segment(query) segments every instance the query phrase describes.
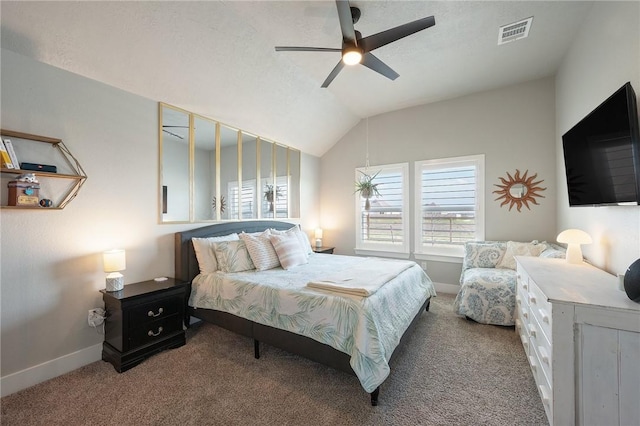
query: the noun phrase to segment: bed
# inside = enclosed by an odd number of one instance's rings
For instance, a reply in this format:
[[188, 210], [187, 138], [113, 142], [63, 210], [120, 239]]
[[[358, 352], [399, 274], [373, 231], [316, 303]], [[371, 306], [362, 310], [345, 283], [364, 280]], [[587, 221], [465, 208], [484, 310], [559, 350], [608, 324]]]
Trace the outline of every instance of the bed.
[[371, 394], [371, 405], [378, 405], [380, 385], [390, 373], [389, 364], [425, 310], [429, 308], [430, 298], [436, 294], [433, 285], [422, 269], [413, 262], [369, 296], [364, 297], [307, 287], [305, 283], [317, 281], [334, 271], [363, 269], [371, 259], [357, 257], [311, 253], [307, 263], [288, 270], [277, 268], [259, 272], [249, 271], [226, 273], [201, 274], [192, 242], [192, 238], [208, 238], [243, 232], [256, 233], [269, 229], [285, 231], [296, 225], [290, 223], [277, 221], [251, 221], [216, 224], [175, 234], [175, 278], [191, 282], [187, 314], [251, 338], [254, 342], [255, 357], [259, 358], [260, 341], [357, 376], [364, 390]]

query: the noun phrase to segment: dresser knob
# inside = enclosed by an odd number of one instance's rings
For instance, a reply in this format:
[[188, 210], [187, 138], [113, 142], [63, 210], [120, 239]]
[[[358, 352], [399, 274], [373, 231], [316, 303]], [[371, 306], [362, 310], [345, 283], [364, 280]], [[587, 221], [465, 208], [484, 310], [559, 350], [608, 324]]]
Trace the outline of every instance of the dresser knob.
[[163, 309], [164, 308], [160, 307], [157, 314], [153, 314], [155, 313], [153, 311], [149, 311], [148, 314], [149, 317], [156, 317], [162, 314], [163, 313]]
[[161, 334], [163, 330], [163, 327], [159, 327], [157, 333], [155, 333], [151, 330], [148, 331], [148, 336], [153, 337], [155, 337]]

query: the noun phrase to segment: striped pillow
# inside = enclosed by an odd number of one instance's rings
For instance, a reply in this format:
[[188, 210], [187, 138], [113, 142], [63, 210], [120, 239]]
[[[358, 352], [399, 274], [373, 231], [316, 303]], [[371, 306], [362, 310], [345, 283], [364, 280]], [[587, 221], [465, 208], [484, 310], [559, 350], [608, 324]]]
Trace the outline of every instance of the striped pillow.
[[299, 225], [295, 225], [295, 226], [285, 231], [276, 230], [274, 229], [270, 229], [271, 235], [295, 235], [298, 240], [300, 245], [303, 252], [307, 258], [312, 251], [308, 236], [300, 229]]
[[258, 271], [261, 271], [271, 269], [280, 266], [280, 262], [277, 254], [269, 238], [269, 229], [259, 235], [253, 235], [241, 232], [240, 237], [245, 243], [252, 261]]
[[308, 263], [307, 255], [302, 249], [298, 237], [294, 234], [282, 234], [280, 235], [270, 235], [269, 238], [277, 254], [280, 263], [285, 270], [291, 269], [296, 266]]

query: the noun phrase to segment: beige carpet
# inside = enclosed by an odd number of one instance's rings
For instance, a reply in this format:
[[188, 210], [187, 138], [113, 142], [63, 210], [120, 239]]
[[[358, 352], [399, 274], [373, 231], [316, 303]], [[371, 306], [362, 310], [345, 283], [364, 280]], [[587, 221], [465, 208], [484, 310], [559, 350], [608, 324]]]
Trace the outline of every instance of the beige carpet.
[[253, 359], [253, 341], [208, 324], [189, 330], [185, 346], [158, 354], [123, 374], [118, 374], [110, 364], [99, 361], [57, 378], [1, 399], [1, 425], [246, 425], [250, 424], [269, 425], [522, 425], [548, 424], [522, 348], [513, 328], [482, 325], [455, 316], [452, 311], [453, 296], [442, 294], [433, 300], [430, 311], [423, 314], [413, 334], [392, 365], [392, 373], [382, 386], [379, 407], [370, 407], [368, 396], [354, 377], [262, 344], [262, 359]]

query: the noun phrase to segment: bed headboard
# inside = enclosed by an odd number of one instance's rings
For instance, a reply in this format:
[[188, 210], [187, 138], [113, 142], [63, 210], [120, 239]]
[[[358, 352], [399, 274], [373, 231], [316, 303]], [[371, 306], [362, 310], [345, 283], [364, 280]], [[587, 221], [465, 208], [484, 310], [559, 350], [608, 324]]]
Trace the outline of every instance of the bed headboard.
[[259, 221], [246, 221], [228, 222], [216, 224], [181, 232], [175, 233], [175, 278], [179, 280], [190, 281], [199, 273], [199, 268], [191, 238], [202, 238], [227, 235], [232, 233], [251, 232], [259, 232], [271, 228], [279, 230], [287, 230], [296, 225], [291, 223], [269, 220], [263, 220]]

